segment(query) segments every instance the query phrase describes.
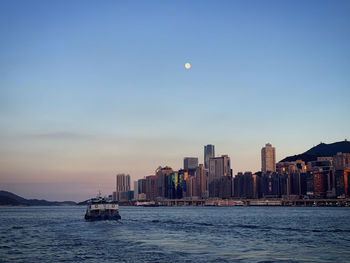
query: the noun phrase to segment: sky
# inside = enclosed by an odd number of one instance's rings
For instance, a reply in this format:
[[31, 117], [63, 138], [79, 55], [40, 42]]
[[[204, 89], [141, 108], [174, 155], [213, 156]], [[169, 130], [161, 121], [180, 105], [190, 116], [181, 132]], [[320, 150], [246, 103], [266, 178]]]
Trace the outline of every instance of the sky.
[[[203, 163], [204, 144], [214, 144], [216, 155], [229, 154], [234, 175], [240, 171], [260, 171], [260, 150], [269, 141], [276, 149], [276, 159], [280, 160], [287, 156], [301, 153], [322, 142], [329, 143], [350, 138], [350, 1], [295, 0], [291, 1], [57, 1], [35, 1], [2, 0], [0, 7], [0, 189], [11, 191], [27, 198], [82, 201], [95, 195], [99, 191], [109, 195], [115, 188], [115, 174], [127, 173], [135, 180], [151, 175], [158, 166], [170, 166], [174, 169], [181, 169], [185, 156], [196, 156]], [[184, 68], [187, 62], [191, 63], [191, 69]]]

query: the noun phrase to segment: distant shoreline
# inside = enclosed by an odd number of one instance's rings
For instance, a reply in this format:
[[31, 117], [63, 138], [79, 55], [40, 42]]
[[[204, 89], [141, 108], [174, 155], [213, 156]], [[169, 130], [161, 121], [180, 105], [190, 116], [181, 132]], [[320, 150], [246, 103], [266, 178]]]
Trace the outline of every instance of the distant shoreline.
[[[350, 198], [328, 199], [302, 199], [286, 197], [280, 198], [274, 198], [249, 199], [222, 199], [218, 198], [198, 199], [172, 199], [144, 200], [133, 200], [119, 201], [119, 206], [142, 206], [146, 207], [163, 206], [211, 206], [209, 207], [218, 206], [218, 207], [225, 206], [290, 206], [294, 207], [298, 206], [305, 207], [310, 207], [314, 206], [319, 207], [325, 206], [326, 207], [350, 207]], [[86, 206], [88, 201], [86, 200], [81, 202], [67, 201], [50, 201], [34, 199], [26, 199], [10, 192], [6, 191], [0, 191], [0, 206], [11, 207], [18, 206], [22, 207], [39, 206], [43, 206], [47, 207], [52, 206]]]
[[[146, 201], [142, 202], [136, 201], [120, 201], [119, 204], [120, 206], [143, 207], [245, 207], [250, 206], [255, 207], [259, 206], [260, 207], [350, 207], [350, 198], [346, 199], [312, 199], [304, 200], [266, 199], [231, 199], [223, 200], [219, 199], [211, 200], [186, 200], [178, 199], [164, 200], [150, 203]], [[55, 204], [0, 204], [0, 207], [61, 207], [86, 206], [86, 203], [84, 202], [72, 204], [56, 204], [53, 202]]]
[[229, 206], [283, 206], [294, 207], [298, 206], [303, 207], [323, 207], [321, 206], [330, 207], [350, 207], [350, 198], [342, 199], [296, 199], [292, 200], [280, 198], [275, 198], [273, 199], [207, 199], [197, 200], [175, 199], [171, 199], [148, 202], [146, 201], [120, 201], [119, 204], [121, 206], [183, 206], [208, 206], [212, 207], [216, 206], [220, 207]]

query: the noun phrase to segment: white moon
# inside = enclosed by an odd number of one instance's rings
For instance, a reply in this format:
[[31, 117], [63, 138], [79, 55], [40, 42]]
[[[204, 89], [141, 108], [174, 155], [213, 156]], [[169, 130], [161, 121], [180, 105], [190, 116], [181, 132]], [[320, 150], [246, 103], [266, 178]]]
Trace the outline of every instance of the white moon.
[[191, 68], [191, 64], [190, 63], [186, 63], [185, 66], [186, 69], [190, 69]]

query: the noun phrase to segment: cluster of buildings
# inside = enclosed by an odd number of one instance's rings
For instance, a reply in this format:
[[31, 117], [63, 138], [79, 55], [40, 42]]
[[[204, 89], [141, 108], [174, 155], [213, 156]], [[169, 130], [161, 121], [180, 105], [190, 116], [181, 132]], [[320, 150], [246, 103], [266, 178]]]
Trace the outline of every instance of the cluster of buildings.
[[318, 157], [316, 161], [306, 163], [301, 160], [289, 162], [280, 162], [276, 164], [275, 149], [269, 142], [261, 149], [261, 171], [255, 173], [249, 172], [233, 174], [229, 155], [215, 156], [215, 145], [204, 145], [204, 164], [199, 164], [197, 157], [184, 157], [183, 169], [176, 171], [167, 166], [157, 168], [154, 174], [134, 182], [134, 191], [130, 187], [130, 175], [120, 174], [116, 175], [116, 190], [113, 194], [113, 198], [122, 201], [130, 200], [157, 201], [172, 199], [181, 199], [194, 200], [215, 198], [228, 199], [239, 199], [278, 198], [291, 199], [314, 198], [341, 198], [350, 197], [350, 153], [339, 153], [333, 156], [323, 157]]

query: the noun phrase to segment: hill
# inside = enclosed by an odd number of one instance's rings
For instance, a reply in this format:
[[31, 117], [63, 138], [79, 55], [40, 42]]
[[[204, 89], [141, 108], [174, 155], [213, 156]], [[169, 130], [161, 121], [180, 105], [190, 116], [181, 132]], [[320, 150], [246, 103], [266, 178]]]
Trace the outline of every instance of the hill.
[[25, 206], [63, 206], [76, 205], [76, 203], [72, 201], [66, 201], [60, 202], [56, 201], [50, 202], [52, 201], [33, 199], [26, 199], [10, 192], [6, 191], [0, 191], [0, 205], [11, 205], [16, 206], [20, 205]]
[[336, 155], [338, 152], [349, 153], [350, 153], [350, 142], [346, 140], [345, 141], [337, 142], [329, 144], [323, 143], [321, 143], [305, 152], [301, 154], [296, 155], [287, 157], [280, 161], [281, 162], [289, 162], [298, 160], [302, 160], [305, 162], [313, 161], [317, 160], [317, 157], [323, 157]]
[[77, 204], [77, 205], [81, 205], [85, 206], [89, 203], [87, 202], [91, 199], [86, 200], [78, 203]]

